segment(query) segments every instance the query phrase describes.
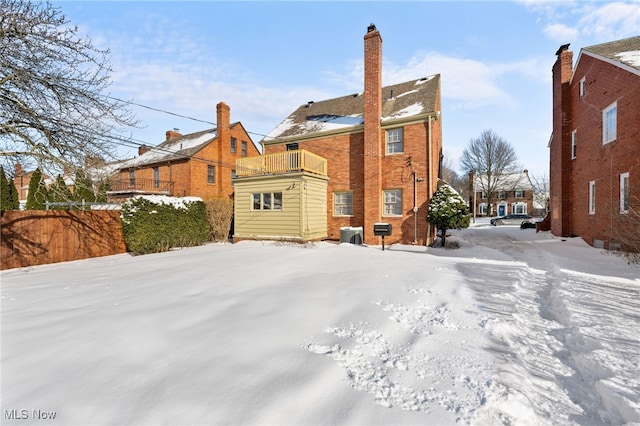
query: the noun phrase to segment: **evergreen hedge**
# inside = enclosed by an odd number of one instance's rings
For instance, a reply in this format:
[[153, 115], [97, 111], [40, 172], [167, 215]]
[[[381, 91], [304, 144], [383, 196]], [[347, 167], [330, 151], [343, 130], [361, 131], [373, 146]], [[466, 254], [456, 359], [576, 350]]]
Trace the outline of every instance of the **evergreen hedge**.
[[204, 202], [198, 201], [192, 197], [185, 199], [170, 197], [150, 197], [140, 196], [131, 199], [122, 204], [122, 211], [121, 218], [124, 236], [128, 251], [136, 255], [163, 252], [176, 247], [185, 247], [201, 245], [207, 242], [209, 238], [209, 225], [207, 219], [207, 213]]

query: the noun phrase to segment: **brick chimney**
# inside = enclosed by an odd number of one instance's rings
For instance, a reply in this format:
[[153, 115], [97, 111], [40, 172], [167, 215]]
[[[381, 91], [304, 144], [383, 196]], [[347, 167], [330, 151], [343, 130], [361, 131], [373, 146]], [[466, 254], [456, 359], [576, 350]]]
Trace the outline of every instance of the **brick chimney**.
[[[147, 152], [151, 150], [151, 147], [147, 145], [140, 145], [138, 149], [138, 155], [142, 155]], [[168, 137], [167, 140], [169, 139]], [[168, 131], [167, 133], [169, 133]]]
[[[216, 105], [217, 123], [218, 164], [224, 164], [225, 154], [230, 152], [231, 139], [230, 132], [230, 107], [222, 101]], [[218, 186], [219, 196], [221, 196], [224, 187], [230, 187], [231, 183], [231, 175], [228, 169], [225, 169], [225, 173], [223, 173], [223, 167], [216, 167], [216, 182], [221, 182]]]
[[166, 131], [166, 141], [183, 136], [181, 133], [179, 133], [178, 129], [172, 129], [174, 130], [170, 130]]
[[364, 39], [364, 154], [363, 158], [364, 182], [364, 243], [369, 244], [378, 244], [378, 237], [373, 236], [373, 225], [381, 220], [382, 177], [383, 133], [380, 125], [382, 109], [382, 38], [375, 25], [371, 24], [367, 29]]
[[569, 44], [564, 44], [556, 51], [557, 59], [552, 68], [553, 102], [553, 131], [550, 146], [550, 188], [551, 230], [554, 235], [561, 236], [567, 236], [571, 234], [570, 200], [572, 163], [571, 158], [571, 142], [572, 120], [570, 83], [573, 71], [573, 52], [568, 50]]

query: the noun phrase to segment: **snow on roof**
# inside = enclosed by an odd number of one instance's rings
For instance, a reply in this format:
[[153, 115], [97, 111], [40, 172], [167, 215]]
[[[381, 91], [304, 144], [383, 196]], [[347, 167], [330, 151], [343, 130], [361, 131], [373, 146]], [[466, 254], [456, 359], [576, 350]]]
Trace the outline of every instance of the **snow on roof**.
[[620, 61], [632, 66], [640, 68], [640, 50], [635, 50], [633, 51], [629, 51], [617, 53], [615, 56], [621, 59]]
[[418, 102], [395, 112], [389, 116], [383, 116], [382, 118], [383, 122], [385, 120], [401, 118], [408, 117], [420, 114], [424, 109], [422, 103]]
[[[263, 142], [279, 138], [287, 138], [321, 132], [358, 126], [364, 124], [364, 97], [362, 92], [336, 98], [303, 104], [286, 118], [264, 138]], [[382, 120], [404, 118], [436, 111], [440, 81], [439, 74], [428, 77], [388, 86], [382, 87]]]
[[171, 159], [185, 158], [194, 154], [204, 145], [217, 137], [216, 129], [212, 129], [169, 140], [155, 147], [151, 147], [150, 150], [135, 158], [124, 162], [119, 168], [142, 166], [140, 165], [150, 164]]
[[[498, 178], [497, 190], [513, 190], [517, 189], [522, 190], [529, 189], [533, 189], [533, 186], [529, 178], [528, 173], [524, 172], [519, 173], [507, 174], [496, 177]], [[482, 186], [481, 182], [486, 182], [486, 174], [478, 174], [475, 177], [476, 190], [480, 190]]]

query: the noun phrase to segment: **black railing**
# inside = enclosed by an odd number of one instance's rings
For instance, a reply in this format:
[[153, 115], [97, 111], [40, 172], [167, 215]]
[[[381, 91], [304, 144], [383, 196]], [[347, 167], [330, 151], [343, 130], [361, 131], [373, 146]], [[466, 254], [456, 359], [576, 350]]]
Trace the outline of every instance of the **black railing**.
[[134, 179], [128, 179], [110, 180], [108, 193], [137, 193], [173, 195], [174, 181], [165, 181], [153, 179], [136, 178]]

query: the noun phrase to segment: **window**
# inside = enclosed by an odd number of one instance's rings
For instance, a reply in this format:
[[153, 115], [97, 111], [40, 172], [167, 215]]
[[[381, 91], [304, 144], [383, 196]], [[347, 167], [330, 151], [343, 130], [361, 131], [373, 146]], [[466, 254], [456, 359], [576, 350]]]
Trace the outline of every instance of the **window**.
[[334, 192], [334, 216], [349, 216], [353, 215], [353, 196], [352, 192]]
[[154, 188], [158, 188], [159, 186], [160, 181], [159, 174], [159, 167], [154, 167], [153, 170], [153, 174], [154, 178], [153, 183]]
[[571, 132], [571, 158], [575, 160], [577, 153], [577, 130], [575, 130]]
[[403, 128], [398, 128], [394, 129], [387, 130], [387, 146], [386, 153], [388, 154], [403, 153]]
[[594, 181], [590, 181], [589, 184], [589, 214], [595, 214], [595, 199], [596, 193], [595, 195], [596, 187], [596, 182]]
[[208, 165], [207, 168], [207, 183], [210, 184], [214, 184], [215, 182], [215, 166], [213, 165]]
[[247, 142], [243, 141], [241, 143], [241, 156], [246, 157], [247, 155]]
[[498, 198], [502, 199], [506, 198], [506, 192], [504, 191], [499, 191], [498, 194]]
[[231, 170], [232, 187], [233, 185], [234, 187], [234, 183], [233, 180], [237, 178], [236, 170]]
[[384, 190], [383, 193], [383, 215], [388, 216], [398, 216], [402, 215], [402, 189], [396, 189], [394, 190]]
[[480, 203], [479, 206], [479, 214], [484, 215], [488, 214], [487, 213], [487, 203]]
[[236, 138], [233, 138], [232, 136], [231, 140], [230, 151], [232, 153], [236, 153], [237, 147], [237, 142]]
[[525, 191], [523, 190], [515, 190], [515, 198], [524, 198], [525, 194]]
[[629, 172], [620, 175], [620, 213], [629, 213]]
[[275, 193], [252, 193], [252, 210], [282, 210], [282, 192]]
[[480, 197], [481, 199], [485, 199], [487, 198], [486, 194], [487, 193], [483, 191], [481, 192], [480, 193]]
[[291, 151], [300, 149], [298, 143], [288, 143], [290, 144], [286, 144], [286, 151]]
[[129, 186], [131, 187], [135, 187], [135, 172], [132, 168], [129, 172]]
[[603, 110], [602, 114], [603, 120], [603, 144], [605, 144], [615, 140], [617, 136], [617, 102], [615, 102]]
[[579, 96], [582, 97], [585, 95], [586, 85], [586, 80], [584, 76], [579, 82]]
[[518, 203], [513, 203], [512, 206], [512, 213], [515, 214], [526, 214], [527, 212], [527, 207], [526, 203], [520, 202]]

